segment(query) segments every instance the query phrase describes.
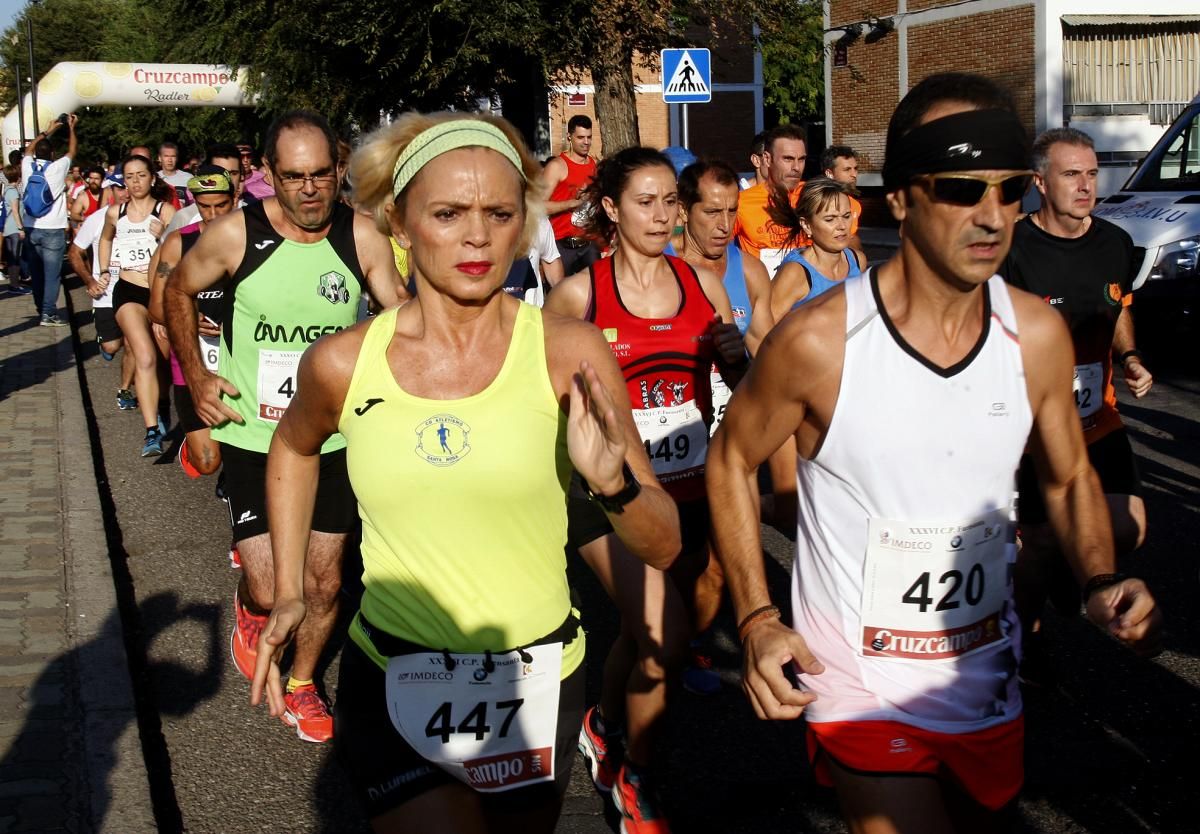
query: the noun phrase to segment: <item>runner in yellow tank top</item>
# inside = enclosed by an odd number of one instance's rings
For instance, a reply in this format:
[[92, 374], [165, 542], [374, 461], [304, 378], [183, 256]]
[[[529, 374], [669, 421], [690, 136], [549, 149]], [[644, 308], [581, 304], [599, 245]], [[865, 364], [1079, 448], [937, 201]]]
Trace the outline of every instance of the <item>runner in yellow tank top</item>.
[[583, 713], [583, 637], [571, 606], [565, 572], [566, 488], [573, 465], [608, 509], [610, 521], [631, 551], [654, 567], [666, 567], [680, 547], [677, 510], [657, 483], [638, 437], [620, 371], [598, 329], [584, 322], [542, 313], [500, 291], [516, 252], [524, 252], [537, 220], [538, 166], [507, 122], [476, 116], [407, 114], [369, 139], [350, 162], [359, 204], [373, 207], [378, 224], [410, 252], [418, 299], [312, 345], [300, 364], [298, 390], [272, 441], [267, 473], [277, 600], [260, 646], [252, 696], [257, 703], [265, 690], [274, 714], [283, 709], [277, 658], [304, 616], [304, 557], [321, 443], [338, 431], [347, 441], [347, 464], [362, 516], [365, 595], [342, 660], [336, 708], [336, 745], [376, 830], [488, 831], [502, 818], [510, 830], [550, 832], [557, 818]]

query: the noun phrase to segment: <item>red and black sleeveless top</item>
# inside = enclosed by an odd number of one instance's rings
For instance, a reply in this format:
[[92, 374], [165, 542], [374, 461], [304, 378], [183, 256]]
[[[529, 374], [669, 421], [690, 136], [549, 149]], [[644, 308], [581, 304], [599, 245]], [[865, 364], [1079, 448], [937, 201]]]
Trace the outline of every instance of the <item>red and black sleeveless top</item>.
[[678, 502], [704, 498], [704, 463], [712, 412], [710, 370], [716, 353], [711, 333], [716, 310], [706, 296], [692, 267], [680, 258], [665, 255], [680, 291], [680, 306], [673, 316], [666, 318], [643, 318], [630, 313], [620, 297], [612, 258], [604, 258], [591, 266], [591, 295], [585, 318], [601, 329], [623, 372], [637, 425], [658, 479]]

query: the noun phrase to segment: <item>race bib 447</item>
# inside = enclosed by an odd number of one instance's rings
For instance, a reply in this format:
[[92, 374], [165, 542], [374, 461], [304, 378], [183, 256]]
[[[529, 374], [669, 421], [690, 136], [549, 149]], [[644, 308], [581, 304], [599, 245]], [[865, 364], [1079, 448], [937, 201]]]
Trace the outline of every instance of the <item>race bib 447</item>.
[[562, 642], [499, 654], [450, 654], [428, 652], [389, 658], [386, 676], [386, 695], [393, 726], [420, 755], [479, 792], [499, 792], [554, 779]]

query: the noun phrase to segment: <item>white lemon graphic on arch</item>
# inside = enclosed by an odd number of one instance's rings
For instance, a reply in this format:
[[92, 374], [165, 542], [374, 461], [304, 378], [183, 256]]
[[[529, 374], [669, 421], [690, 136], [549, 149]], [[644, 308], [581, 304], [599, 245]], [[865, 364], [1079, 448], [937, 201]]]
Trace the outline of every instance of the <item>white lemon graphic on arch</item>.
[[114, 78], [123, 78], [132, 72], [132, 63], [120, 62], [105, 63], [105, 69], [108, 75]]
[[52, 94], [57, 92], [61, 89], [64, 79], [63, 74], [57, 70], [51, 70], [42, 78], [38, 85], [38, 91], [43, 94]]
[[78, 75], [75, 81], [75, 90], [78, 95], [83, 98], [95, 98], [102, 92], [103, 86], [103, 82], [101, 78], [97, 73], [89, 71], [82, 71]]
[[191, 95], [192, 99], [204, 102], [213, 101], [217, 96], [217, 91], [211, 86], [192, 88]]

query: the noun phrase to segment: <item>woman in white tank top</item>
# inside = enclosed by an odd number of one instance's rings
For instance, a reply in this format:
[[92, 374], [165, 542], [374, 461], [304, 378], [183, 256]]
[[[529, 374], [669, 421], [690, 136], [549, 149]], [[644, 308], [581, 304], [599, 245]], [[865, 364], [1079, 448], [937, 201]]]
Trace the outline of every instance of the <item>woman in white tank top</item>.
[[136, 155], [125, 158], [121, 165], [130, 199], [125, 205], [108, 207], [99, 245], [100, 263], [107, 265], [108, 274], [100, 276], [102, 281], [120, 280], [112, 293], [115, 316], [135, 358], [135, 383], [146, 432], [142, 456], [158, 454], [162, 452], [162, 436], [166, 432], [158, 413], [158, 362], [167, 356], [165, 334], [156, 342], [147, 310], [149, 303], [149, 264], [164, 229], [174, 213], [173, 206], [156, 198], [155, 190], [158, 180], [147, 158]]

